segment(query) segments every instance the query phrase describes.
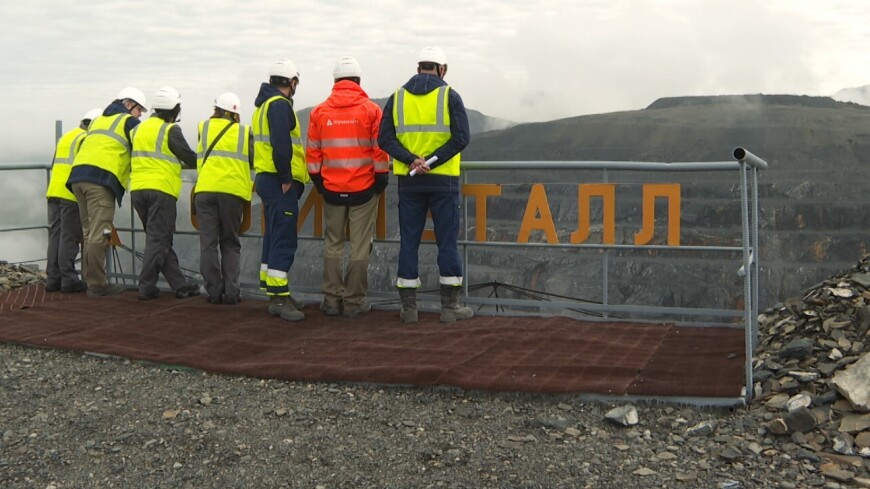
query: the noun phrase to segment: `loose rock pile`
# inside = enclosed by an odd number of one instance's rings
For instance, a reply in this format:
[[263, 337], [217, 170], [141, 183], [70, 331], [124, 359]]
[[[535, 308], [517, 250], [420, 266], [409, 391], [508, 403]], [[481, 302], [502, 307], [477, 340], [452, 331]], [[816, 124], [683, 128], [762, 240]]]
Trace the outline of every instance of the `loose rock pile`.
[[768, 412], [764, 416], [768, 434], [790, 436], [795, 444], [821, 460], [819, 468], [827, 477], [841, 481], [862, 484], [862, 480], [853, 480], [866, 465], [864, 459], [870, 459], [870, 341], [867, 334], [870, 327], [870, 255], [863, 258], [854, 268], [823, 282], [806, 292], [803, 298], [787, 300], [759, 316], [759, 342], [754, 361], [755, 403], [763, 403]]
[[39, 282], [45, 280], [45, 273], [41, 271], [34, 265], [27, 264], [23, 265], [11, 265], [4, 261], [0, 261], [0, 291], [10, 290]]

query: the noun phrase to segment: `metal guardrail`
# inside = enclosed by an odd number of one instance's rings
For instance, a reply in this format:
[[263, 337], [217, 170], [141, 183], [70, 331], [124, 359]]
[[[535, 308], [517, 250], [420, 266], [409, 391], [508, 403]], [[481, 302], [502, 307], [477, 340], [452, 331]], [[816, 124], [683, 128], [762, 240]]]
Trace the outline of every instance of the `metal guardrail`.
[[[663, 163], [659, 162], [557, 161], [536, 162], [516, 161], [490, 162], [463, 162], [463, 183], [467, 183], [469, 174], [476, 171], [507, 170], [598, 170], [604, 173], [604, 182], [608, 181], [608, 172], [638, 171], [645, 172], [739, 172], [741, 224], [742, 228], [741, 246], [698, 246], [636, 245], [593, 243], [555, 244], [499, 242], [479, 242], [469, 239], [469, 225], [464, 226], [464, 238], [459, 241], [465, 255], [466, 276], [473, 267], [468, 258], [469, 249], [473, 247], [524, 247], [530, 249], [546, 248], [587, 249], [601, 249], [602, 285], [603, 299], [601, 304], [554, 300], [546, 303], [520, 299], [495, 299], [469, 296], [467, 279], [465, 285], [466, 300], [469, 304], [483, 306], [507, 306], [528, 307], [533, 305], [550, 309], [597, 311], [606, 317], [611, 313], [690, 315], [730, 318], [742, 318], [745, 332], [745, 381], [743, 401], [748, 402], [752, 395], [752, 356], [757, 340], [757, 327], [759, 287], [759, 264], [758, 260], [759, 238], [758, 171], [766, 168], [768, 163], [742, 148], [736, 148], [733, 153], [736, 161]], [[742, 311], [705, 308], [692, 308], [609, 304], [608, 279], [611, 251], [632, 249], [690, 252], [742, 253], [742, 266], [736, 271], [743, 279], [744, 306]], [[46, 186], [50, 175], [50, 165], [46, 163], [26, 163], [22, 164], [0, 165], [0, 171], [21, 170], [46, 171]], [[47, 225], [1, 228], [0, 233], [47, 229]], [[133, 236], [131, 244], [133, 254], [137, 252], [135, 235], [145, 231], [134, 226], [129, 228], [118, 227], [118, 231], [127, 231]], [[467, 196], [464, 196], [465, 223], [469, 222]], [[132, 275], [111, 274], [123, 278], [135, 278], [135, 259]], [[398, 239], [380, 239], [383, 243], [398, 244]], [[260, 233], [246, 233], [244, 237], [260, 237]], [[132, 206], [130, 212], [131, 223], [136, 223]], [[182, 235], [196, 235], [196, 232], [178, 231]], [[317, 239], [300, 235], [300, 240]], [[244, 284], [255, 288], [258, 284]]]

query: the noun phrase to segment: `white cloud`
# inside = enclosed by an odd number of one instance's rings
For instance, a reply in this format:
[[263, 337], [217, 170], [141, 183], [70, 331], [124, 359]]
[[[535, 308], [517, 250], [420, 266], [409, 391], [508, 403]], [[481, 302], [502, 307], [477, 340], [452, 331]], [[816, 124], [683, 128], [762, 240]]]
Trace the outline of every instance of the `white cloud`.
[[132, 84], [151, 96], [159, 86], [172, 85], [182, 93], [184, 134], [194, 145], [196, 121], [208, 116], [213, 97], [229, 89], [251, 104], [271, 60], [284, 55], [294, 60], [303, 74], [296, 105], [303, 108], [320, 102], [329, 94], [333, 59], [346, 54], [357, 56], [364, 70], [363, 87], [374, 97], [386, 96], [413, 74], [416, 53], [425, 44], [442, 45], [450, 59], [448, 79], [472, 109], [519, 121], [535, 121], [592, 113], [638, 109], [663, 96], [752, 93], [797, 93], [828, 95], [842, 88], [870, 83], [867, 42], [870, 31], [870, 8], [862, 1], [754, 0], [584, 0], [572, 3], [543, 0], [412, 3], [388, 0], [348, 0], [328, 2], [199, 0], [137, 2], [106, 0], [73, 3], [56, 0], [34, 0], [0, 4], [4, 27], [0, 32], [0, 102], [4, 106], [0, 145], [0, 162], [51, 158], [55, 119], [62, 119], [67, 129], [90, 107], [104, 107], [122, 87]]

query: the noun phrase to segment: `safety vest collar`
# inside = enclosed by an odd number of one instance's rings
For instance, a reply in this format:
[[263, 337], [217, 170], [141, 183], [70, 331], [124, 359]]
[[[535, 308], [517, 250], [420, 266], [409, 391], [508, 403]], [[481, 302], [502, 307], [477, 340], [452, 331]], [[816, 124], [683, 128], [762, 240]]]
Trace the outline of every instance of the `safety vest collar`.
[[[266, 119], [269, 106], [274, 102], [278, 100], [290, 100], [281, 95], [277, 95], [268, 99], [258, 108], [259, 112], [257, 115], [259, 119], [253, 138], [254, 142], [267, 143], [271, 144], [271, 134], [265, 132], [269, 126]], [[292, 145], [302, 145], [301, 137], [298, 137], [291, 134], [290, 139]]]
[[257, 121], [255, 133], [255, 139], [265, 133], [266, 130], [269, 126], [266, 119], [269, 107], [274, 101], [284, 99], [290, 101], [279, 94], [268, 99], [256, 109], [259, 112], [255, 115], [259, 120]]
[[[132, 157], [137, 158], [150, 158], [163, 161], [170, 163], [181, 165], [181, 161], [176, 156], [171, 154], [167, 154], [162, 151], [164, 141], [172, 124], [164, 120], [159, 128], [154, 151], [132, 151]], [[135, 135], [135, 131], [142, 126], [137, 126], [133, 131]]]
[[430, 124], [424, 125], [419, 124], [411, 125], [405, 123], [405, 111], [404, 100], [407, 89], [401, 88], [397, 91], [395, 103], [397, 110], [397, 119], [395, 127], [396, 134], [401, 134], [413, 132], [450, 133], [450, 126], [445, 124], [445, 101], [449, 87], [443, 86], [437, 88], [436, 120], [434, 125]]
[[122, 113], [107, 117], [115, 117], [108, 129], [95, 129], [88, 131], [88, 135], [103, 135], [111, 138], [122, 144], [128, 152], [131, 148], [130, 141], [125, 137], [117, 133], [117, 126], [130, 115]]
[[[238, 135], [234, 151], [230, 151], [213, 149], [209, 156], [225, 157], [247, 162], [247, 158], [243, 151], [245, 147], [245, 140], [246, 132], [244, 129], [245, 126], [239, 125]], [[205, 158], [205, 152], [212, 142], [209, 138], [209, 129], [211, 124], [214, 119], [208, 119], [203, 123], [201, 141], [201, 150], [197, 155], [199, 159]], [[231, 125], [236, 123], [225, 119], [220, 119]]]
[[53, 163], [56, 164], [65, 164], [70, 165], [73, 163], [80, 141], [88, 134], [82, 129], [73, 139], [70, 143], [66, 157], [59, 158], [56, 156]]

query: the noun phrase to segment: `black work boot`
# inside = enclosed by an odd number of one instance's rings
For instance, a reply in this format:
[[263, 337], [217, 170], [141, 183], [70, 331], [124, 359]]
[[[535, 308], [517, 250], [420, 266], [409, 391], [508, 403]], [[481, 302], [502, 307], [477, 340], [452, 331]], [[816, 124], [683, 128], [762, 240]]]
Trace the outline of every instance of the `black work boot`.
[[458, 302], [461, 286], [444, 285], [440, 285], [441, 307], [441, 311], [440, 322], [445, 323], [452, 323], [458, 320], [463, 320], [472, 318], [474, 314], [473, 310], [469, 307], [463, 306], [459, 306]]
[[181, 299], [197, 296], [200, 294], [200, 286], [196, 284], [186, 284], [176, 289], [175, 294], [176, 298]]
[[416, 288], [398, 288], [401, 301], [401, 305], [402, 309], [400, 313], [400, 317], [403, 323], [409, 324], [410, 323], [418, 323], [418, 316], [416, 300]]
[[305, 315], [295, 307], [289, 296], [270, 296], [270, 303], [268, 307], [268, 310], [271, 315], [280, 317], [282, 319], [289, 321], [300, 321], [304, 319]]

